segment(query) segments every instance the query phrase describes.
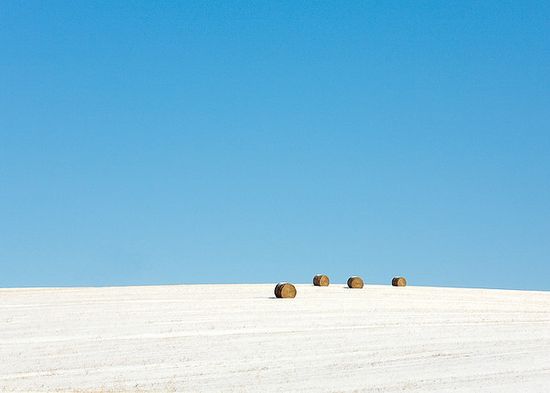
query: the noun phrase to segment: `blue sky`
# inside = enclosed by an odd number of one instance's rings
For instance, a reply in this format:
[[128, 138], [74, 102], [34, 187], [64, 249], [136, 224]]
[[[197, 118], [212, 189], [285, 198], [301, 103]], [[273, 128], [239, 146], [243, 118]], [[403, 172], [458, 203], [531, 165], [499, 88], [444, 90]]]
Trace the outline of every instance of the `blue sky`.
[[550, 4], [546, 2], [405, 2], [401, 1], [357, 2], [139, 2], [27, 2], [5, 1], [0, 5], [0, 286], [46, 286], [308, 281], [319, 271], [342, 283], [350, 274], [362, 275], [367, 283], [388, 283], [394, 274], [406, 274], [411, 284], [426, 285], [536, 289], [550, 290]]

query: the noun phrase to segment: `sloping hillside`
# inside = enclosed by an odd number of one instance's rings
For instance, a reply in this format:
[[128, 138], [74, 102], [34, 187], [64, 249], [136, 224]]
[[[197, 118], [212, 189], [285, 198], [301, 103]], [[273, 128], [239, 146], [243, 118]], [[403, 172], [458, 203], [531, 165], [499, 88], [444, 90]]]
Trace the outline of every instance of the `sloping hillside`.
[[45, 289], [0, 289], [0, 391], [55, 391], [102, 392], [141, 391], [233, 392], [550, 392], [550, 293], [494, 290], [415, 287], [367, 286], [363, 289], [346, 289], [342, 283], [324, 288], [299, 284], [296, 299], [274, 299], [272, 285], [210, 285]]

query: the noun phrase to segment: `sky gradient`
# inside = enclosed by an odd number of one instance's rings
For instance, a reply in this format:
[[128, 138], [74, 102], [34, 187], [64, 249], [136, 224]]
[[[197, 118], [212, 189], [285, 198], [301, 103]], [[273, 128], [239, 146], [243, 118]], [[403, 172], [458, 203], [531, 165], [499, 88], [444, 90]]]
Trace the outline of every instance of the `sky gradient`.
[[406, 275], [411, 284], [549, 290], [550, 256], [550, 2], [387, 2], [218, 2], [4, 1], [0, 6], [0, 287], [307, 281], [316, 273], [327, 273], [334, 282], [344, 282], [349, 275], [362, 275], [367, 283], [389, 283], [394, 274]]

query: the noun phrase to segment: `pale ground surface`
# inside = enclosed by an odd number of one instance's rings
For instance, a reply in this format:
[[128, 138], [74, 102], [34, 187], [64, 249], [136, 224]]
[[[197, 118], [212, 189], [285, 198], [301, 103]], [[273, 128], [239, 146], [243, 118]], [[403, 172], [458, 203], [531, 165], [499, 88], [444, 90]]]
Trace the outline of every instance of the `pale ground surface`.
[[273, 285], [201, 285], [101, 288], [34, 289], [0, 289], [0, 391], [20, 391], [121, 392], [126, 391], [241, 392], [550, 392], [550, 293], [493, 290], [414, 287], [368, 286], [361, 290], [348, 290], [341, 284], [334, 284], [327, 288], [299, 285], [296, 299], [273, 299]]

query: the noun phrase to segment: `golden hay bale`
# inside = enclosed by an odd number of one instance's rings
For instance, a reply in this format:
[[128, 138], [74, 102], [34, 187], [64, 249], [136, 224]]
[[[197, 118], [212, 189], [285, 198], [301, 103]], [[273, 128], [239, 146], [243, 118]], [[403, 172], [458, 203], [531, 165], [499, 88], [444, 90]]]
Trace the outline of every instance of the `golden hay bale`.
[[295, 287], [293, 284], [286, 282], [281, 282], [276, 285], [274, 292], [276, 297], [279, 298], [293, 298], [295, 297], [297, 292]]
[[407, 282], [405, 278], [403, 277], [394, 277], [392, 280], [392, 286], [401, 287], [403, 287], [407, 285]]
[[319, 274], [318, 274], [313, 277], [313, 285], [316, 286], [329, 286], [330, 280], [329, 282], [329, 278], [327, 275]]
[[363, 280], [361, 277], [357, 276], [350, 276], [347, 282], [348, 287], [351, 288], [363, 288], [364, 284]]

